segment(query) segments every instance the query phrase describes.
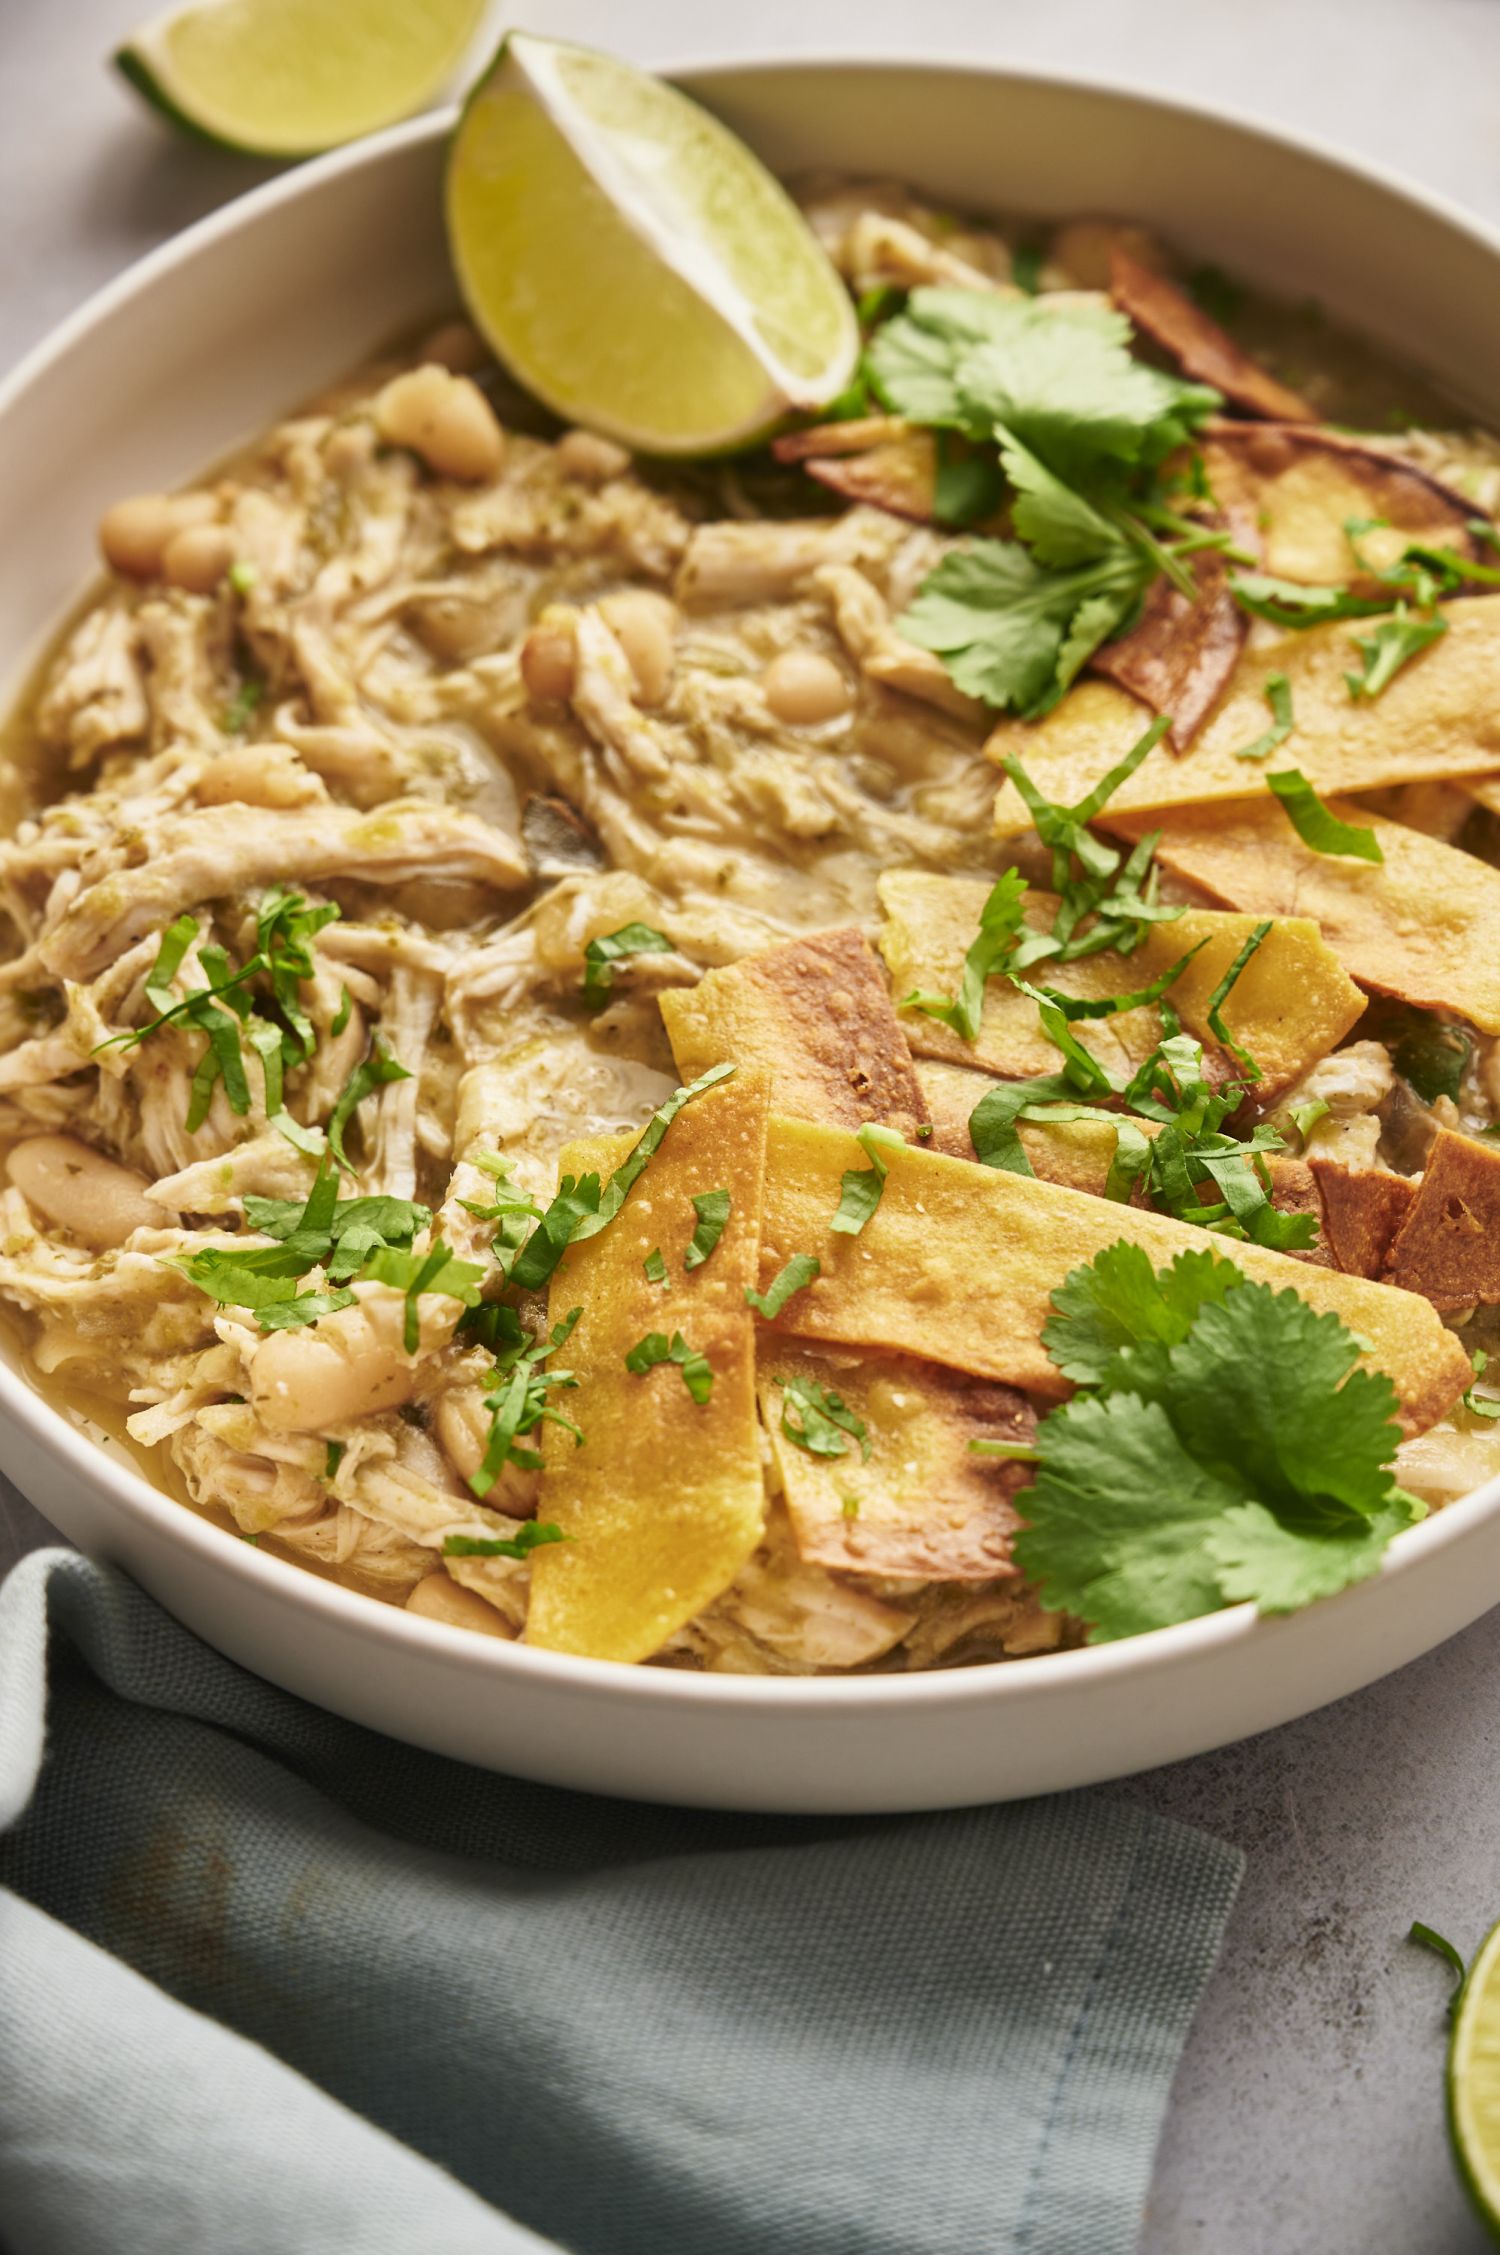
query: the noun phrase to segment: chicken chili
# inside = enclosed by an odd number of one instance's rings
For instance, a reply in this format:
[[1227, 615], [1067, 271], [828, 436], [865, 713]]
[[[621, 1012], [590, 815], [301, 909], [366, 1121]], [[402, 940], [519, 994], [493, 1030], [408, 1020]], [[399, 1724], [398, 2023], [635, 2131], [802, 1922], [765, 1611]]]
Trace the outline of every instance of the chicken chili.
[[1026, 1656], [1251, 1600], [1280, 1611], [1374, 1570], [1394, 1533], [1500, 1471], [1500, 1402], [1483, 1377], [1500, 1307], [1500, 535], [1500, 450], [1311, 315], [1278, 315], [1129, 226], [1090, 220], [1038, 231], [959, 221], [881, 183], [810, 188], [804, 208], [858, 304], [865, 353], [837, 408], [732, 461], [665, 467], [544, 417], [457, 322], [335, 390], [189, 492], [117, 500], [99, 527], [109, 577], [72, 624], [14, 725], [0, 1075], [6, 1172], [0, 1275], [37, 1385], [119, 1423], [160, 1480], [242, 1537], [436, 1620], [598, 1658], [767, 1673], [919, 1668]]

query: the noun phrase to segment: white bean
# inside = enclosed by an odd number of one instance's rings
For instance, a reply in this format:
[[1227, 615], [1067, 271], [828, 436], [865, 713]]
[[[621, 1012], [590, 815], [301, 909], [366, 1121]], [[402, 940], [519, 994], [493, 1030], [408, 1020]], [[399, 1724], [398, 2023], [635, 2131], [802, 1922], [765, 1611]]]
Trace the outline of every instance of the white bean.
[[636, 702], [648, 706], [660, 705], [670, 685], [674, 663], [674, 636], [678, 613], [669, 598], [649, 590], [631, 590], [607, 597], [599, 605], [600, 614], [619, 642], [630, 665], [636, 688]]
[[536, 702], [566, 702], [571, 698], [575, 684], [576, 668], [575, 644], [572, 626], [563, 616], [546, 616], [530, 629], [522, 645], [520, 656], [521, 672], [529, 697]]
[[210, 524], [187, 526], [172, 534], [161, 555], [161, 574], [170, 585], [195, 593], [210, 594], [224, 579], [235, 559], [235, 542], [228, 528]]
[[475, 483], [496, 477], [504, 457], [504, 433], [482, 392], [467, 376], [456, 375], [432, 362], [390, 380], [377, 396], [374, 405], [375, 420], [383, 439], [413, 451], [439, 476]]
[[146, 1178], [108, 1159], [73, 1137], [43, 1134], [14, 1146], [6, 1161], [9, 1178], [44, 1219], [67, 1231], [82, 1244], [98, 1249], [121, 1245], [137, 1227], [162, 1227], [167, 1216], [146, 1197]]
[[276, 1431], [322, 1431], [397, 1407], [412, 1397], [421, 1373], [420, 1357], [447, 1340], [459, 1312], [458, 1304], [444, 1295], [423, 1295], [419, 1302], [420, 1334], [418, 1357], [408, 1356], [404, 1346], [404, 1297], [387, 1289], [365, 1287], [357, 1304], [323, 1317], [315, 1328], [274, 1332], [252, 1349], [249, 1372], [251, 1399], [262, 1422]]
[[406, 1600], [406, 1608], [423, 1617], [479, 1633], [513, 1641], [515, 1632], [497, 1609], [476, 1593], [460, 1586], [443, 1570], [426, 1576], [413, 1587]]
[[128, 577], [149, 580], [160, 575], [166, 548], [181, 531], [214, 517], [217, 504], [207, 493], [174, 496], [159, 492], [128, 497], [112, 505], [101, 518], [98, 534], [101, 550], [110, 568]]
[[823, 723], [849, 712], [854, 696], [844, 672], [832, 659], [813, 651], [788, 650], [775, 657], [762, 672], [761, 688], [773, 716], [791, 726], [809, 726]]
[[630, 468], [632, 458], [627, 450], [612, 440], [583, 429], [567, 431], [558, 442], [555, 451], [556, 466], [562, 474], [581, 483], [598, 485], [625, 474]]

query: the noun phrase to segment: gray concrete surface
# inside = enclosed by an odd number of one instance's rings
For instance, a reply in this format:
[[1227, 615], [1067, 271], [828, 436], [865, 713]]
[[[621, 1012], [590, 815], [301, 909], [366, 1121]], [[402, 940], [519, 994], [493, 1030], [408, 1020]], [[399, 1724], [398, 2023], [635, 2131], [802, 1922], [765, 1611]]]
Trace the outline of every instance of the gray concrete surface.
[[[1450, 2169], [1442, 2124], [1443, 1968], [1402, 1940], [1413, 1916], [1438, 1925], [1467, 1950], [1500, 1914], [1500, 1617], [1491, 1615], [1447, 1647], [1367, 1692], [1284, 1730], [1117, 1789], [1241, 1844], [1250, 1866], [1228, 1944], [1182, 2065], [1145, 2224], [1141, 2255], [1475, 2255], [1489, 2243], [1469, 2215]], [[762, 0], [754, 11], [659, 0], [608, 10], [597, 0], [537, 0], [530, 28], [617, 44], [645, 61], [774, 51], [907, 51], [1058, 65], [1209, 98], [1340, 142], [1500, 218], [1500, 0], [1079, 0], [1022, 6], [1014, 0]], [[258, 178], [256, 166], [172, 139], [104, 71], [103, 55], [136, 15], [139, 0], [0, 0], [0, 79], [7, 121], [0, 152], [0, 368], [129, 259]], [[0, 1483], [0, 1567], [48, 1535], [44, 1520]]]

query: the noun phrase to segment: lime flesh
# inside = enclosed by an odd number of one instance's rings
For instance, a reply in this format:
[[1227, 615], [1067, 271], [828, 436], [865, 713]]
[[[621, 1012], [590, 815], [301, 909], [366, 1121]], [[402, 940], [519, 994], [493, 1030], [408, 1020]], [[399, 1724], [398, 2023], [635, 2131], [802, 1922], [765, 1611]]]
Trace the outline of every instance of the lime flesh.
[[1467, 1976], [1454, 2024], [1448, 2059], [1448, 2105], [1450, 2128], [1460, 2168], [1476, 2204], [1494, 2236], [1500, 2240], [1500, 1929], [1498, 1925], [1486, 1938]]
[[158, 18], [134, 34], [114, 59], [125, 76], [171, 119], [223, 145], [266, 156], [293, 157], [326, 150], [413, 114], [431, 102], [453, 77], [479, 27], [486, 0], [208, 0]]
[[447, 187], [448, 232], [459, 278], [475, 321], [515, 375], [559, 414], [656, 453], [708, 453], [748, 443], [794, 408], [817, 409], [847, 385], [859, 344], [852, 306], [833, 268], [783, 189], [735, 137], [682, 94], [608, 57], [513, 34], [466, 107], [451, 153]]

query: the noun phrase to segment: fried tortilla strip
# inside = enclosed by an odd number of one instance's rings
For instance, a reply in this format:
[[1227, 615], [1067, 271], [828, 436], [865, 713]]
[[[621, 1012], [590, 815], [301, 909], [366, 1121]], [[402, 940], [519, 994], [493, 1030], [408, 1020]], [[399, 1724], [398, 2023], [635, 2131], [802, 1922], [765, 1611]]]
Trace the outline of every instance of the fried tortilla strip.
[[[1037, 1418], [1025, 1396], [1011, 1388], [973, 1381], [937, 1366], [890, 1354], [863, 1358], [821, 1354], [765, 1339], [758, 1374], [762, 1418], [771, 1441], [799, 1554], [805, 1562], [838, 1571], [949, 1582], [983, 1582], [1016, 1575], [1010, 1546], [1019, 1521], [1011, 1498], [1031, 1477], [1029, 1466], [972, 1454], [969, 1441], [982, 1438], [1029, 1444]], [[867, 1429], [868, 1461], [852, 1437], [839, 1457], [815, 1455], [789, 1438], [783, 1419], [785, 1380], [799, 1378], [834, 1392]]]
[[[1158, 861], [1214, 898], [1253, 914], [1277, 916], [1294, 911], [1317, 922], [1324, 940], [1350, 975], [1368, 990], [1463, 1017], [1487, 1033], [1500, 1033], [1500, 873], [1478, 858], [1350, 804], [1332, 802], [1339, 818], [1372, 828], [1386, 857], [1381, 865], [1315, 853], [1303, 844], [1276, 803], [1268, 799], [1229, 807], [1182, 809], [1160, 819]], [[1132, 837], [1159, 823], [1134, 817], [1109, 825]]]
[[850, 927], [783, 943], [707, 973], [695, 988], [663, 991], [660, 1005], [679, 1072], [686, 1082], [724, 1058], [771, 1074], [773, 1101], [779, 1112], [857, 1127], [869, 1121], [889, 1125], [910, 1138], [927, 1120], [926, 1106], [915, 1075], [907, 1035], [896, 1016], [880, 961], [860, 931]]
[[[560, 1526], [568, 1540], [536, 1551], [526, 1640], [540, 1647], [626, 1662], [644, 1660], [727, 1588], [762, 1539], [765, 1508], [754, 1393], [754, 1320], [743, 1293], [756, 1282], [770, 1085], [765, 1076], [743, 1071], [681, 1112], [613, 1223], [568, 1251], [551, 1284], [549, 1315], [555, 1323], [578, 1305], [584, 1314], [560, 1358], [580, 1382], [558, 1402], [585, 1432], [586, 1446], [552, 1423], [542, 1426], [544, 1469], [539, 1517]], [[625, 1354], [650, 1332], [678, 1333], [711, 1364], [713, 1390], [702, 1405], [691, 1398], [680, 1367], [668, 1361], [638, 1376], [626, 1369]], [[681, 1262], [694, 1227], [693, 1197], [724, 1188], [731, 1194], [730, 1218], [710, 1258], [688, 1275]], [[559, 1171], [574, 1174], [615, 1166], [629, 1145], [612, 1139], [566, 1146]], [[670, 1279], [666, 1288], [647, 1279], [642, 1261], [659, 1245]]]
[[1317, 411], [1304, 399], [1261, 367], [1172, 280], [1140, 263], [1117, 245], [1110, 255], [1110, 296], [1134, 326], [1173, 358], [1186, 375], [1211, 386], [1251, 415], [1275, 421], [1316, 423]]
[[913, 427], [900, 417], [876, 416], [786, 434], [773, 442], [772, 451], [780, 461], [798, 463], [815, 479], [852, 503], [866, 503], [915, 522], [934, 523], [937, 461], [934, 434]]
[[761, 1256], [763, 1289], [794, 1251], [816, 1255], [823, 1273], [789, 1301], [777, 1329], [823, 1343], [908, 1353], [1055, 1400], [1070, 1391], [1041, 1345], [1052, 1294], [1073, 1268], [1122, 1238], [1140, 1244], [1159, 1268], [1181, 1251], [1211, 1247], [1272, 1288], [1293, 1288], [1317, 1310], [1332, 1310], [1369, 1344], [1368, 1360], [1394, 1381], [1405, 1431], [1420, 1431], [1444, 1414], [1470, 1381], [1469, 1357], [1423, 1299], [1383, 1284], [1298, 1262], [1281, 1254], [1208, 1236], [1191, 1225], [1047, 1184], [920, 1150], [891, 1150], [881, 1202], [858, 1238], [831, 1233], [844, 1171], [867, 1166], [862, 1146], [847, 1131], [772, 1117]]
[[[1106, 1121], [1017, 1121], [1017, 1134], [1036, 1177], [1096, 1197], [1104, 1197], [1117, 1140], [1115, 1131]], [[939, 1061], [922, 1061], [917, 1068], [933, 1118], [933, 1138], [926, 1148], [971, 1161], [976, 1157], [968, 1122], [976, 1103], [991, 1084], [988, 1076]], [[1353, 1266], [1338, 1259], [1327, 1241], [1318, 1181], [1308, 1164], [1292, 1155], [1271, 1153], [1266, 1159], [1272, 1202], [1279, 1212], [1309, 1212], [1320, 1225], [1316, 1245], [1289, 1257], [1331, 1267]], [[1159, 1132], [1154, 1122], [1135, 1118], [1133, 1126], [1148, 1138]], [[1129, 1203], [1140, 1208], [1149, 1204], [1139, 1183], [1132, 1190]], [[1378, 1267], [1355, 1272], [1379, 1274]], [[1205, 1201], [1214, 1194], [1204, 1187]]]
[[[1469, 527], [1475, 505], [1431, 475], [1379, 448], [1332, 431], [1282, 423], [1274, 427], [1224, 421], [1206, 426], [1203, 449], [1207, 478], [1215, 499], [1234, 521], [1256, 525], [1265, 573], [1306, 584], [1344, 583], [1361, 592], [1380, 592], [1375, 574], [1394, 565], [1411, 543], [1443, 546], [1471, 560], [1478, 552]], [[1359, 536], [1357, 554], [1346, 527], [1381, 520]]]
[[[1246, 651], [1223, 697], [1184, 758], [1159, 745], [1109, 800], [1111, 813], [1229, 800], [1257, 794], [1264, 786], [1258, 767], [1235, 756], [1265, 732], [1269, 716], [1264, 687], [1272, 674], [1286, 675], [1293, 700], [1294, 732], [1272, 764], [1295, 764], [1322, 795], [1378, 789], [1390, 784], [1492, 773], [1500, 768], [1500, 702], [1493, 689], [1500, 662], [1500, 596], [1461, 597], [1444, 606], [1449, 632], [1401, 669], [1378, 698], [1352, 701], [1344, 674], [1359, 664], [1353, 641], [1366, 622], [1336, 622], [1297, 631]], [[1089, 680], [1075, 686], [1052, 712], [1036, 723], [1005, 719], [993, 731], [986, 748], [997, 765], [1014, 752], [1044, 796], [1058, 804], [1074, 804], [1092, 790], [1140, 737], [1145, 717], [1141, 703], [1113, 684]], [[1019, 793], [1007, 778], [996, 800], [996, 829], [1004, 836], [1028, 830], [1031, 818]]]
[[1180, 752], [1190, 744], [1235, 672], [1247, 636], [1248, 617], [1229, 591], [1227, 567], [1221, 557], [1207, 554], [1195, 560], [1196, 598], [1187, 598], [1160, 574], [1147, 594], [1138, 621], [1128, 633], [1102, 645], [1089, 660], [1089, 669], [1110, 679], [1170, 722], [1169, 741]]
[[1412, 1179], [1380, 1169], [1348, 1168], [1316, 1155], [1308, 1163], [1321, 1193], [1324, 1240], [1339, 1270], [1372, 1278], [1383, 1275], [1392, 1239], [1405, 1218], [1418, 1191]]
[[1472, 1138], [1443, 1128], [1435, 1135], [1419, 1187], [1387, 1254], [1386, 1271], [1391, 1283], [1426, 1298], [1446, 1313], [1476, 1305], [1500, 1305], [1500, 1152]]
[[[1255, 1093], [1263, 1101], [1291, 1084], [1344, 1037], [1364, 1009], [1364, 998], [1306, 916], [1280, 917], [1236, 982], [1221, 1014], [1231, 1033], [1256, 1061], [1263, 1075]], [[1110, 950], [1055, 967], [1042, 960], [1028, 972], [1029, 981], [1071, 995], [1099, 998], [1143, 988], [1201, 942], [1201, 949], [1168, 992], [1182, 1023], [1217, 1058], [1224, 1057], [1206, 1020], [1211, 996], [1255, 927], [1255, 916], [1189, 909], [1178, 919], [1152, 927], [1140, 948], [1126, 957]], [[888, 917], [879, 939], [898, 999], [915, 990], [953, 996], [989, 890], [985, 881], [905, 871], [884, 875], [877, 890]], [[1059, 1052], [1041, 1030], [1036, 1004], [999, 976], [988, 981], [977, 1041], [971, 1045], [939, 1020], [913, 1008], [900, 1018], [913, 1051], [1016, 1079], [1059, 1070]], [[1132, 1072], [1162, 1038], [1161, 1014], [1154, 1003], [1104, 1019], [1078, 1021], [1072, 1030], [1116, 1077]], [[1028, 893], [1025, 914], [1034, 928], [1047, 929], [1057, 910], [1056, 896]]]

